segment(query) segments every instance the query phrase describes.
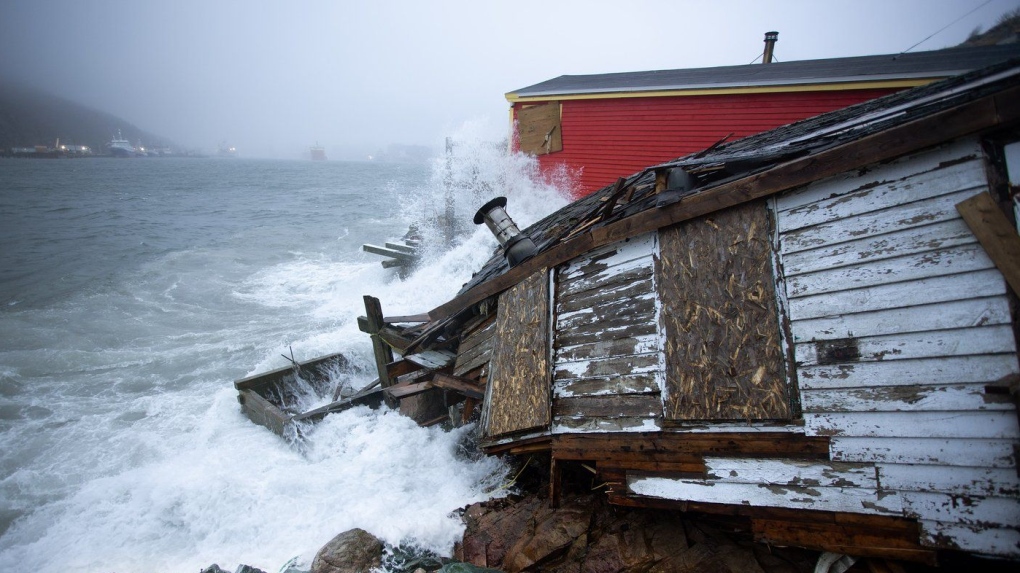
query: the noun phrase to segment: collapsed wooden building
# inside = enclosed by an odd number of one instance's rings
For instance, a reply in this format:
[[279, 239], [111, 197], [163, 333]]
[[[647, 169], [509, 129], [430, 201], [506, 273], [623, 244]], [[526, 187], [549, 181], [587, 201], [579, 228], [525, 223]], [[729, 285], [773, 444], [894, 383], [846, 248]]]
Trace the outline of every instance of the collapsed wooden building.
[[[361, 327], [372, 335], [382, 387], [393, 405], [431, 394], [464, 401], [464, 418], [480, 406], [483, 449], [490, 454], [550, 453], [551, 503], [557, 503], [562, 464], [582, 461], [594, 467], [611, 504], [723, 514], [746, 520], [758, 541], [860, 556], [937, 563], [941, 552], [957, 551], [1020, 560], [1020, 429], [1017, 414], [1017, 291], [1020, 287], [1020, 248], [1014, 211], [1020, 167], [1020, 62], [1013, 61], [853, 106], [650, 167], [557, 211], [517, 235], [511, 224], [496, 227], [510, 238], [452, 300], [421, 317], [384, 318], [379, 301], [366, 296], [368, 314]], [[420, 410], [415, 416], [425, 423], [435, 415]]]

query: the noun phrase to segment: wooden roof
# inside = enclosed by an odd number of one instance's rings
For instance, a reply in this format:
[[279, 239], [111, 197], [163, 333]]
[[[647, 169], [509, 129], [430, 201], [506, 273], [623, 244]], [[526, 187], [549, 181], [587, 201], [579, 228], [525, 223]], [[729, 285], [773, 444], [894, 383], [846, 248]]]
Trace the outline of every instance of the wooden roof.
[[869, 84], [881, 85], [896, 81], [899, 87], [916, 85], [961, 74], [1020, 57], [1020, 43], [992, 46], [970, 47], [908, 53], [784, 62], [716, 67], [584, 75], [565, 75], [509, 92], [506, 96], [509, 101], [536, 99], [563, 99], [567, 96], [602, 94], [606, 97], [618, 97], [625, 94], [671, 95], [675, 92], [747, 88], [767, 88], [760, 91], [770, 91], [785, 86], [805, 86], [823, 84]]
[[[463, 287], [457, 297], [428, 313], [433, 321], [448, 317], [508, 288], [538, 269], [554, 266], [603, 245], [827, 177], [859, 166], [890, 159], [965, 135], [1020, 121], [1020, 58], [965, 74], [835, 111], [732, 142], [720, 142], [707, 150], [648, 168], [562, 208], [524, 230], [537, 246], [539, 254], [510, 270], [500, 249]], [[697, 183], [690, 191], [656, 191], [656, 173], [678, 167], [692, 175]]]

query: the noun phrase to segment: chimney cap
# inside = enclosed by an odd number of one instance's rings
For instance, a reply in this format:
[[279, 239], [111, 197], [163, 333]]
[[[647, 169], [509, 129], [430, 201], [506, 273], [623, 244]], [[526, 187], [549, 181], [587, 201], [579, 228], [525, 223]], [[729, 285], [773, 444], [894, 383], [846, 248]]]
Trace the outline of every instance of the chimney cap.
[[491, 200], [478, 209], [473, 219], [474, 224], [478, 225], [483, 223], [485, 215], [489, 211], [494, 207], [505, 208], [507, 201], [506, 197], [497, 197]]

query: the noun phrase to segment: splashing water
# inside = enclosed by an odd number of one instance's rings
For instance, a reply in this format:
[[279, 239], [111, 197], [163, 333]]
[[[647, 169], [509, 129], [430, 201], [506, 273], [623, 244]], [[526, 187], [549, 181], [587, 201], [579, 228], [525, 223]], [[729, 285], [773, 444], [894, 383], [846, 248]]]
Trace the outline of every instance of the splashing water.
[[[366, 293], [380, 298], [386, 315], [422, 313], [448, 300], [492, 254], [497, 243], [484, 227], [467, 227], [444, 247], [433, 222], [451, 187], [457, 220], [469, 221], [476, 208], [495, 195], [507, 195], [514, 220], [523, 228], [567, 202], [565, 193], [539, 179], [534, 161], [461, 134], [450, 164], [440, 157], [430, 173], [394, 165], [240, 161], [56, 162], [50, 167], [12, 161], [0, 177], [0, 199], [0, 213], [22, 212], [23, 229], [4, 218], [0, 238], [22, 259], [2, 262], [5, 268], [25, 267], [30, 249], [40, 249], [38, 270], [26, 269], [28, 279], [7, 278], [0, 299], [10, 301], [0, 313], [0, 424], [0, 571], [196, 571], [214, 562], [230, 569], [243, 562], [272, 572], [290, 560], [307, 566], [315, 552], [337, 533], [360, 526], [391, 544], [410, 543], [447, 555], [463, 528], [451, 510], [485, 498], [508, 477], [498, 459], [462, 455], [461, 444], [473, 429], [421, 428], [393, 411], [358, 408], [328, 416], [310, 431], [300, 451], [241, 415], [231, 380], [285, 366], [291, 345], [299, 361], [339, 351], [361, 369], [337, 374], [356, 388], [369, 383], [374, 364], [369, 338], [356, 327]], [[360, 243], [398, 238], [410, 224], [418, 224], [430, 246], [423, 264], [404, 281], [396, 278], [373, 257], [360, 252]], [[64, 259], [44, 253], [46, 233], [81, 233], [59, 244], [62, 251], [84, 243], [91, 251]], [[53, 279], [33, 279], [47, 261], [63, 270]], [[299, 406], [321, 403], [325, 396], [310, 393]], [[386, 211], [399, 199], [401, 211]]]

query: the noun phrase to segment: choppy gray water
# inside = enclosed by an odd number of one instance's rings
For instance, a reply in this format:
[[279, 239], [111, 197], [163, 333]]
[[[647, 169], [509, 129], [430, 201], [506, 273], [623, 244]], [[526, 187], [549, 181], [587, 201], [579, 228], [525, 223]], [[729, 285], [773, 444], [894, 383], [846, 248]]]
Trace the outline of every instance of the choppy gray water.
[[[306, 451], [297, 451], [240, 415], [231, 380], [286, 364], [280, 355], [292, 346], [299, 360], [339, 351], [366, 365], [371, 364], [369, 340], [356, 327], [364, 293], [378, 296], [389, 314], [423, 313], [448, 299], [489, 256], [495, 244], [484, 229], [472, 229], [453, 246], [435, 250], [425, 266], [406, 280], [397, 279], [359, 246], [398, 238], [412, 222], [427, 223], [439, 192], [443, 166], [364, 163], [193, 159], [0, 160], [0, 571], [193, 571], [215, 562], [231, 569], [241, 561], [272, 571], [293, 558], [305, 563], [334, 534], [357, 525], [391, 542], [411, 541], [441, 552], [449, 550], [462, 527], [449, 511], [492, 494], [504, 476], [497, 461], [462, 459], [456, 451], [462, 433], [420, 428], [392, 412], [360, 409], [329, 417], [316, 430]], [[533, 164], [482, 145], [460, 169], [516, 201], [515, 217], [524, 226], [565, 202], [557, 189], [534, 181]], [[457, 190], [458, 210], [468, 219], [483, 199], [477, 188]]]

